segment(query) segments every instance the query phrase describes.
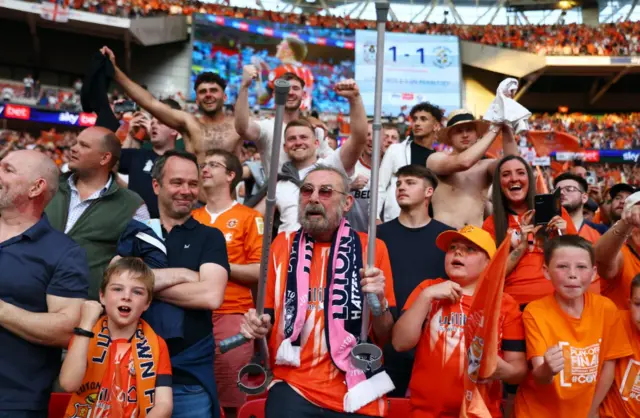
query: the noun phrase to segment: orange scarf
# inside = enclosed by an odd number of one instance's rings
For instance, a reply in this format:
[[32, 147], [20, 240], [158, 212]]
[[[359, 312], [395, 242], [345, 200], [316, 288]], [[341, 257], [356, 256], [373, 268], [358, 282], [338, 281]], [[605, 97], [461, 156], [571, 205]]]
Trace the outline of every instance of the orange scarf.
[[[123, 403], [122, 399], [126, 399], [129, 388], [127, 384], [123, 388], [119, 378], [120, 367], [111, 368], [115, 349], [110, 351], [112, 341], [109, 334], [107, 317], [103, 316], [97, 322], [93, 329], [95, 336], [90, 343], [87, 358], [87, 368], [83, 382], [79, 390], [72, 395], [65, 414], [64, 418], [123, 418]], [[159, 361], [159, 348], [158, 337], [150, 326], [144, 321], [140, 319], [135, 333], [131, 340], [131, 353], [130, 357], [133, 361], [137, 399], [137, 417], [142, 418], [147, 416], [154, 404], [157, 368]], [[117, 393], [116, 387], [124, 392]]]

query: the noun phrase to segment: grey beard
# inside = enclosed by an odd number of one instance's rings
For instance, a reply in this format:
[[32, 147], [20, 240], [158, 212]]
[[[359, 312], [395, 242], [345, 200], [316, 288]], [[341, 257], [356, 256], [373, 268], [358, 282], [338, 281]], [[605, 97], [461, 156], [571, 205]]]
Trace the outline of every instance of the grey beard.
[[[337, 229], [344, 214], [341, 204], [336, 209], [336, 218], [332, 219], [327, 214], [322, 207], [322, 219], [318, 220], [309, 220], [306, 215], [309, 205], [306, 206], [304, 212], [299, 212], [298, 217], [298, 221], [302, 227], [309, 235], [313, 236], [326, 233]], [[321, 207], [319, 204], [313, 208]]]

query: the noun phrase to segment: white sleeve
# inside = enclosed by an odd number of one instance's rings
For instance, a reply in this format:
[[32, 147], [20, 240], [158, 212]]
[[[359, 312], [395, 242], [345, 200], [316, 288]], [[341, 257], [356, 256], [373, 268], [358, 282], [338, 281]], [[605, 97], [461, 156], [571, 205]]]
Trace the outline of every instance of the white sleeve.
[[259, 152], [264, 152], [265, 149], [271, 149], [272, 145], [273, 137], [272, 139], [272, 134], [273, 133], [269, 134], [269, 126], [273, 131], [273, 126], [270, 126], [269, 120], [265, 119], [256, 122], [260, 129], [260, 134], [258, 140], [257, 147]]
[[296, 186], [292, 183], [288, 181], [282, 181], [277, 183], [276, 192], [276, 204], [279, 211], [281, 224], [278, 232], [293, 231], [299, 229], [298, 220], [298, 194], [293, 190]]
[[319, 164], [325, 165], [336, 168], [346, 173], [347, 176], [350, 177], [354, 175], [355, 169], [348, 171], [345, 168], [343, 164], [340, 156], [343, 148], [339, 148], [326, 158], [318, 160]]
[[380, 166], [379, 173], [377, 208], [378, 213], [376, 215], [379, 219], [384, 204], [386, 200], [387, 190], [391, 181], [393, 174], [393, 154], [395, 150], [394, 144], [388, 149], [383, 158]]

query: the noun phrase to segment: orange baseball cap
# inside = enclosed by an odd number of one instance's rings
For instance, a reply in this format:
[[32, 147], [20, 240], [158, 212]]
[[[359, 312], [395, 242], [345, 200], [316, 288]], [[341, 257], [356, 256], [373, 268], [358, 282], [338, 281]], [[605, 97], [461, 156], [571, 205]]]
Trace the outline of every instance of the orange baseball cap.
[[457, 231], [446, 231], [442, 233], [437, 237], [436, 242], [437, 247], [443, 251], [447, 252], [452, 241], [456, 239], [463, 239], [476, 245], [486, 252], [491, 259], [496, 251], [496, 245], [492, 236], [486, 231], [478, 227], [467, 225]]

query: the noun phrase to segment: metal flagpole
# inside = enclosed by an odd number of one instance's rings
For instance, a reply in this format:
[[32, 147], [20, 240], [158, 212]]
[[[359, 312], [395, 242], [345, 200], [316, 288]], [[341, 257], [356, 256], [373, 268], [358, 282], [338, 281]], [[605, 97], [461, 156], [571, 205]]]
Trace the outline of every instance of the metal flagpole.
[[[264, 314], [264, 307], [268, 266], [276, 201], [276, 187], [282, 136], [285, 103], [290, 89], [290, 82], [279, 78], [275, 83], [275, 97], [276, 109], [274, 127], [273, 146], [270, 161], [270, 165], [264, 222], [264, 229], [257, 298], [256, 303], [256, 312], [259, 317]], [[249, 363], [240, 370], [238, 378], [238, 386], [244, 393], [255, 394], [263, 392], [272, 377], [269, 368], [269, 356], [266, 338], [262, 338], [260, 342], [260, 352], [265, 365], [264, 367], [256, 363]], [[239, 333], [220, 342], [219, 347], [221, 353], [225, 353], [250, 341]], [[242, 376], [248, 375], [263, 374], [265, 378], [264, 383], [257, 387], [251, 387], [244, 385], [241, 381]]]
[[[382, 89], [383, 85], [384, 45], [385, 30], [389, 6], [388, 2], [376, 2], [377, 30], [376, 66], [375, 83], [373, 135], [372, 139], [373, 145], [372, 165], [370, 183], [369, 222], [367, 254], [367, 269], [375, 266], [376, 245], [375, 247], [376, 233], [377, 206], [380, 158]], [[369, 306], [374, 316], [380, 316], [382, 311], [378, 297], [373, 294], [367, 294], [366, 299], [363, 303], [362, 326], [359, 344], [352, 351], [352, 360], [355, 366], [364, 370], [376, 370], [381, 366], [382, 352], [376, 345], [367, 343], [369, 330]]]

